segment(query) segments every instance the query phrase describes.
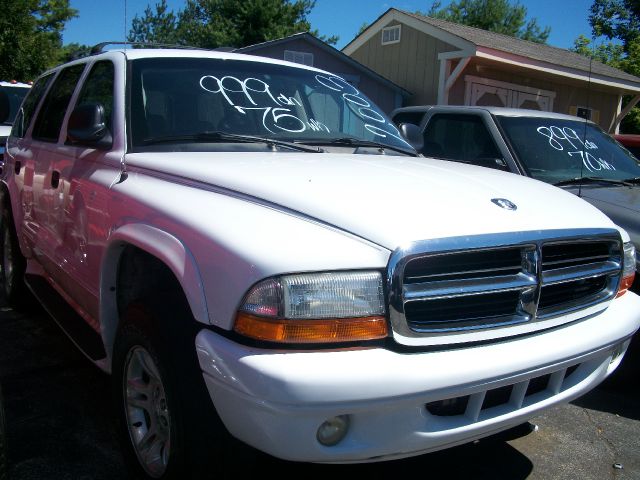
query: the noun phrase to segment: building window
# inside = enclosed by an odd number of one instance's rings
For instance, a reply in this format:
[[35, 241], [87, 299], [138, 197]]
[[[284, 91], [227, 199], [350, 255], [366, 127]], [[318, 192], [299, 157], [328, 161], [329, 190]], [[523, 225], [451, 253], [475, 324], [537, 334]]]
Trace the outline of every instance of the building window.
[[400, 42], [401, 25], [395, 25], [391, 27], [383, 28], [382, 33], [382, 45], [392, 44]]
[[285, 50], [284, 53], [284, 60], [287, 61], [305, 65], [309, 66], [313, 66], [314, 60], [313, 54], [308, 52], [301, 52], [297, 51]]

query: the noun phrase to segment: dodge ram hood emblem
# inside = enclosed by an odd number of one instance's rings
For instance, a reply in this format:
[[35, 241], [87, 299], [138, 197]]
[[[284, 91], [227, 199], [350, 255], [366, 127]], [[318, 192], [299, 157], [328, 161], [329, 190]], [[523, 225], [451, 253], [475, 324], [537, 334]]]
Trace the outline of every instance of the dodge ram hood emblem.
[[512, 202], [506, 199], [502, 198], [494, 198], [490, 200], [495, 204], [502, 208], [509, 210], [516, 210], [517, 206]]

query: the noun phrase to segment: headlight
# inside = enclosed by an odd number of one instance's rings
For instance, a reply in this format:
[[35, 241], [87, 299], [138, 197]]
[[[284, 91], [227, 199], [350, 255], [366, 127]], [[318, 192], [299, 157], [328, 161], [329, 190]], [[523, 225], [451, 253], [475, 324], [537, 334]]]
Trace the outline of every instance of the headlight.
[[622, 277], [620, 282], [620, 286], [618, 290], [617, 297], [622, 295], [632, 286], [635, 277], [636, 259], [636, 255], [635, 246], [629, 242], [624, 244], [624, 249], [623, 266]]
[[383, 338], [387, 335], [387, 326], [382, 277], [379, 271], [337, 272], [287, 275], [264, 280], [253, 286], [246, 295], [237, 315], [234, 330], [242, 335], [261, 340], [286, 343], [317, 343], [359, 341]]

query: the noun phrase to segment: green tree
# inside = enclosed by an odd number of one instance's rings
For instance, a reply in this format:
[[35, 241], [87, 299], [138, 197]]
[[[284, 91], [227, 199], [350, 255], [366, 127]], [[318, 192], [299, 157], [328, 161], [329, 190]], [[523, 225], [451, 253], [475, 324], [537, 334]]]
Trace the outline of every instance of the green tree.
[[149, 5], [145, 10], [144, 17], [141, 18], [136, 15], [132, 21], [132, 26], [127, 39], [132, 42], [154, 43], [165, 44], [181, 44], [177, 34], [177, 23], [178, 19], [172, 11], [168, 11], [166, 0], [161, 0], [160, 3], [156, 3], [154, 12]]
[[[592, 40], [581, 34], [575, 41], [572, 50], [633, 75], [640, 77], [640, 0], [595, 0], [590, 9], [589, 21], [592, 28]], [[625, 133], [640, 133], [640, 108], [636, 106], [625, 117], [621, 123], [621, 131]], [[624, 96], [623, 101], [623, 108], [631, 100], [632, 96]], [[598, 44], [599, 39], [603, 40]]]
[[67, 21], [77, 16], [77, 11], [71, 8], [68, 0], [0, 0], [0, 78], [27, 81], [31, 80], [47, 68], [57, 64], [59, 57], [59, 50], [62, 45], [62, 32]]
[[590, 9], [589, 21], [592, 28], [593, 36], [597, 37], [603, 36], [610, 40], [618, 39], [621, 42], [625, 53], [629, 54], [629, 51], [634, 43], [640, 38], [640, 0], [595, 0]]
[[541, 28], [535, 18], [527, 20], [527, 8], [519, 3], [512, 4], [509, 0], [454, 0], [447, 7], [442, 7], [439, 0], [433, 2], [429, 11], [425, 14], [421, 12], [417, 13], [458, 23], [539, 43], [546, 43], [550, 32], [550, 27]]
[[320, 35], [317, 30], [312, 30], [307, 17], [315, 5], [315, 0], [245, 0], [241, 3], [234, 0], [188, 0], [183, 10], [179, 11], [175, 14], [167, 9], [166, 0], [162, 0], [155, 5], [155, 11], [148, 7], [143, 18], [136, 16], [132, 22], [132, 28], [128, 37], [129, 41], [188, 45], [205, 48], [230, 47], [240, 47], [284, 37], [299, 32], [308, 31], [330, 44], [335, 44], [339, 37], [333, 36], [328, 38]]
[[365, 22], [363, 23], [362, 23], [358, 31], [356, 36], [358, 36], [364, 32], [370, 25], [369, 23]]
[[57, 51], [57, 63], [63, 63], [79, 58], [83, 57], [88, 56], [91, 52], [92, 47], [83, 44], [75, 43], [71, 43], [63, 46]]

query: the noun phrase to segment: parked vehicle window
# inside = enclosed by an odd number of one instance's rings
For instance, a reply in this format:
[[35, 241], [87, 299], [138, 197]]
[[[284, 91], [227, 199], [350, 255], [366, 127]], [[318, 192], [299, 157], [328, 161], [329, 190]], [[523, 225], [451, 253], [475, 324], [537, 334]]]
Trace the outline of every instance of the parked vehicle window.
[[53, 78], [53, 74], [50, 74], [38, 79], [28, 93], [15, 119], [12, 130], [11, 135], [16, 137], [23, 138], [30, 124], [36, 109], [49, 84]]
[[89, 103], [97, 103], [103, 106], [105, 113], [105, 122], [108, 128], [112, 130], [113, 97], [114, 75], [114, 67], [112, 62], [108, 61], [102, 61], [96, 63], [90, 71], [79, 95], [77, 102], [78, 106]]
[[6, 125], [10, 125], [13, 123], [19, 108], [23, 100], [31, 88], [27, 86], [0, 86], [0, 92], [5, 95], [9, 106], [9, 113], [3, 124]]
[[435, 114], [424, 131], [424, 145], [422, 153], [427, 156], [452, 160], [488, 167], [497, 168], [496, 159], [503, 158], [489, 132], [479, 116], [471, 115], [449, 115]]
[[554, 183], [585, 176], [616, 180], [640, 177], [640, 161], [622, 147], [610, 136], [594, 124], [583, 121], [533, 117], [505, 117], [498, 120], [518, 158], [530, 176], [542, 181]]
[[71, 97], [86, 65], [78, 64], [62, 70], [54, 82], [40, 110], [34, 126], [33, 137], [40, 140], [56, 142], [58, 139], [63, 120]]

